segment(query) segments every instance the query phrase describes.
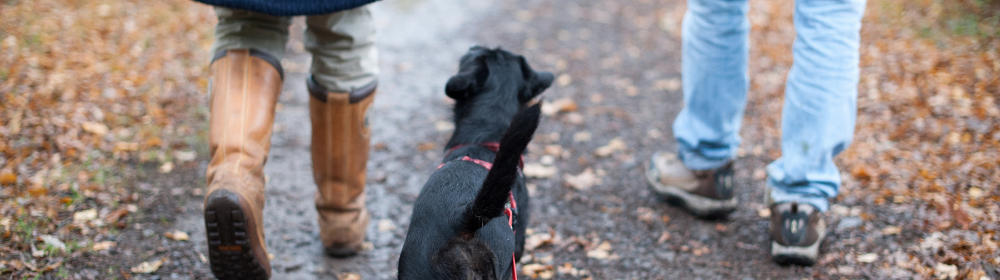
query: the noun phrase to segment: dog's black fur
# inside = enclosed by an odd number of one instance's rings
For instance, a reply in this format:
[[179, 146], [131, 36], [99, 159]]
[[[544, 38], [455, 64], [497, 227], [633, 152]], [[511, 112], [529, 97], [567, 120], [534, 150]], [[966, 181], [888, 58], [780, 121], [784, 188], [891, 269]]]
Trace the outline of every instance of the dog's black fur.
[[[554, 76], [550, 73], [533, 71], [523, 57], [500, 49], [473, 47], [461, 58], [459, 73], [448, 80], [445, 90], [448, 96], [455, 99], [454, 118], [456, 129], [445, 148], [446, 151], [459, 146], [444, 158], [445, 165], [431, 175], [415, 202], [408, 232], [399, 260], [399, 279], [483, 279], [504, 280], [512, 278], [512, 255], [519, 259], [523, 251], [525, 230], [529, 219], [529, 202], [523, 176], [519, 176], [518, 167], [520, 158], [537, 127], [540, 116], [540, 104], [529, 107], [526, 104], [551, 85]], [[514, 195], [518, 208], [513, 232], [503, 212], [510, 191]], [[492, 169], [488, 171], [475, 163], [459, 160], [465, 156], [493, 163]], [[479, 143], [499, 142], [501, 147], [496, 153]]]

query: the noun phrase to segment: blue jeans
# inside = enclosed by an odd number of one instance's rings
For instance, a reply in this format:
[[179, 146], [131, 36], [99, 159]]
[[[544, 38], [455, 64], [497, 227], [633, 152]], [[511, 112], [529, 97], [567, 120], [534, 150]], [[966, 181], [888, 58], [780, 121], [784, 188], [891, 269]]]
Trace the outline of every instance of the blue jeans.
[[[856, 118], [857, 87], [859, 76], [859, 33], [866, 0], [795, 0], [794, 22], [797, 35], [792, 48], [794, 62], [787, 77], [782, 118], [782, 157], [767, 166], [767, 182], [772, 200], [777, 203], [795, 201], [812, 204], [824, 212], [829, 208], [829, 199], [837, 195], [841, 183], [840, 174], [832, 158], [851, 144]], [[740, 142], [739, 132], [746, 102], [748, 83], [747, 71], [749, 22], [747, 0], [688, 0], [688, 9], [683, 20], [682, 62], [684, 107], [673, 124], [673, 131], [679, 147], [679, 154], [686, 167], [693, 170], [703, 170], [715, 168], [734, 158]]]

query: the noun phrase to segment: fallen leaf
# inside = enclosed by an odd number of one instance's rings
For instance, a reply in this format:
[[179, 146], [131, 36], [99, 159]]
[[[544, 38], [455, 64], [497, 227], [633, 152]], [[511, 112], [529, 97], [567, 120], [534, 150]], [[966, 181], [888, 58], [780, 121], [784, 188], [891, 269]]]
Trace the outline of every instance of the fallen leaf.
[[612, 254], [609, 252], [612, 248], [611, 244], [607, 241], [604, 241], [594, 249], [586, 252], [587, 257], [596, 259], [607, 260], [612, 260], [619, 259], [617, 255]]
[[610, 140], [608, 144], [604, 146], [600, 147], [595, 150], [595, 155], [599, 157], [606, 157], [612, 154], [617, 151], [622, 151], [626, 149], [626, 145], [624, 141], [620, 138], [615, 138]]
[[0, 170], [0, 185], [12, 185], [16, 183], [17, 181], [17, 175], [12, 171], [8, 168], [7, 168]]
[[97, 251], [101, 251], [109, 249], [117, 245], [114, 241], [102, 241], [96, 243], [92, 246], [92, 250]]
[[527, 237], [524, 242], [524, 250], [530, 251], [544, 245], [551, 244], [554, 242], [554, 235], [550, 232], [540, 233], [532, 234]]
[[658, 239], [657, 243], [659, 244], [663, 244], [666, 241], [670, 239], [671, 235], [669, 232], [665, 231], [664, 231]]
[[877, 260], [878, 259], [878, 255], [874, 253], [866, 253], [868, 254], [864, 254], [857, 256], [856, 260], [859, 262], [864, 263], [871, 263]]
[[180, 162], [188, 162], [192, 161], [197, 158], [197, 153], [194, 151], [175, 151], [174, 154], [174, 158], [176, 159]]
[[594, 173], [592, 169], [588, 168], [581, 173], [576, 175], [564, 174], [563, 178], [566, 185], [578, 190], [586, 190], [590, 188], [596, 184], [601, 184], [602, 180]]
[[720, 223], [717, 223], [715, 226], [716, 231], [724, 232], [728, 230], [728, 226], [725, 225]]
[[921, 248], [926, 250], [935, 251], [940, 247], [944, 246], [944, 242], [941, 240], [944, 238], [944, 234], [940, 232], [934, 232], [929, 236], [922, 241], [920, 245]]
[[561, 74], [556, 80], [556, 84], [561, 87], [564, 87], [568, 85], [572, 82], [572, 77], [568, 74]]
[[396, 229], [396, 225], [390, 220], [388, 219], [383, 219], [379, 221], [378, 226], [378, 230], [381, 232], [390, 232]]
[[580, 275], [578, 269], [574, 268], [572, 264], [567, 262], [560, 266], [556, 267], [557, 272], [562, 275], [563, 274], [572, 276], [576, 276]]
[[562, 146], [556, 145], [547, 145], [544, 150], [545, 154], [549, 155], [558, 156], [562, 154], [563, 150]]
[[163, 263], [167, 260], [167, 256], [160, 259], [160, 260], [143, 262], [129, 270], [133, 273], [138, 273], [147, 274], [152, 273], [158, 270]]
[[567, 98], [551, 101], [553, 102], [544, 101], [541, 108], [543, 115], [550, 116], [554, 115], [558, 113], [571, 112], [575, 112], [578, 110], [578, 106], [574, 100]]
[[137, 151], [139, 148], [139, 144], [134, 142], [116, 142], [113, 148], [113, 152], [122, 152]]
[[74, 223], [79, 223], [89, 221], [97, 218], [97, 210], [95, 209], [87, 209], [89, 210], [84, 210], [76, 212], [73, 215], [73, 219]]
[[885, 235], [889, 235], [898, 234], [901, 232], [901, 228], [896, 226], [888, 226], [882, 229], [882, 234]]
[[968, 192], [970, 198], [975, 199], [977, 199], [983, 196], [983, 191], [981, 188], [975, 187], [971, 187]]
[[639, 220], [648, 223], [652, 223], [655, 219], [656, 213], [655, 215], [655, 211], [649, 208], [643, 207], [639, 207], [636, 209], [638, 221]]
[[174, 170], [174, 165], [173, 163], [168, 161], [162, 164], [159, 169], [159, 172], [164, 174], [172, 172], [173, 168]]
[[45, 244], [61, 250], [62, 251], [66, 251], [66, 246], [64, 242], [63, 242], [58, 238], [54, 236], [50, 235], [41, 235], [37, 237], [39, 238], [38, 239], [42, 240]]
[[118, 222], [122, 217], [126, 216], [129, 212], [126, 208], [121, 208], [119, 209], [111, 212], [106, 215], [104, 219], [106, 224], [113, 224]]
[[675, 92], [681, 88], [681, 80], [677, 78], [672, 78], [670, 79], [657, 80], [654, 85], [654, 88], [658, 90], [662, 90], [670, 92]]
[[360, 275], [360, 274], [349, 272], [345, 272], [347, 273], [342, 273], [338, 275], [340, 280], [360, 280], [362, 279]]
[[582, 132], [578, 132], [573, 134], [573, 141], [576, 142], [589, 142], [591, 139], [591, 135], [589, 132], [583, 131]]
[[544, 271], [552, 270], [552, 266], [533, 263], [534, 264], [528, 264], [521, 266], [521, 273], [530, 277], [534, 278], [538, 277], [538, 274]]
[[767, 218], [771, 216], [771, 210], [768, 208], [762, 208], [757, 210], [758, 215], [763, 218]]
[[445, 132], [449, 131], [454, 130], [455, 127], [453, 122], [449, 121], [438, 121], [434, 123], [435, 130], [439, 132]]
[[418, 145], [418, 151], [423, 152], [429, 151], [435, 149], [435, 144], [431, 142], [423, 142]]
[[183, 231], [175, 230], [174, 231], [168, 232], [164, 234], [165, 237], [178, 241], [185, 241], [189, 240], [189, 235]]
[[938, 263], [935, 267], [935, 275], [940, 279], [954, 279], [958, 276], [958, 271], [957, 266], [943, 263]]
[[90, 133], [100, 136], [103, 136], [109, 132], [109, 128], [104, 124], [95, 122], [86, 122], [82, 124], [82, 126], [83, 130]]
[[554, 166], [549, 166], [549, 167], [539, 164], [531, 163], [533, 164], [525, 164], [523, 170], [524, 175], [529, 178], [549, 178], [553, 176], [557, 172], [557, 168]]

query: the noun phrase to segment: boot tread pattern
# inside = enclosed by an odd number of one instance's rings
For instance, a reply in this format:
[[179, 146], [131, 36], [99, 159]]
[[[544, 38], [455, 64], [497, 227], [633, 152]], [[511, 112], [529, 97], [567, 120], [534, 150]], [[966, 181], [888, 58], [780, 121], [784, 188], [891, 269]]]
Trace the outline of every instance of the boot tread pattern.
[[256, 259], [248, 238], [248, 230], [244, 218], [243, 210], [239, 207], [239, 201], [230, 192], [230, 196], [224, 194], [219, 198], [211, 197], [204, 213], [205, 217], [209, 249], [210, 266], [213, 273], [218, 279], [268, 279], [267, 273], [262, 265]]

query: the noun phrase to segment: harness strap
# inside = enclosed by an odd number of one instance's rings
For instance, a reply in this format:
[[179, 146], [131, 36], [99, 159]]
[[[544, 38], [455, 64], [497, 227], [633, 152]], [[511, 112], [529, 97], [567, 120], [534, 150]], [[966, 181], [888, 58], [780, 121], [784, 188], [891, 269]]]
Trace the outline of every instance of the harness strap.
[[[495, 153], [499, 151], [500, 144], [497, 142], [485, 142], [487, 143], [473, 144], [460, 144], [448, 149], [444, 156], [446, 158], [453, 152], [458, 149], [463, 147], [475, 145], [487, 148], [491, 150]], [[519, 168], [523, 169], [524, 163], [523, 158], [523, 154], [519, 162]], [[488, 171], [491, 167], [487, 167]]]

